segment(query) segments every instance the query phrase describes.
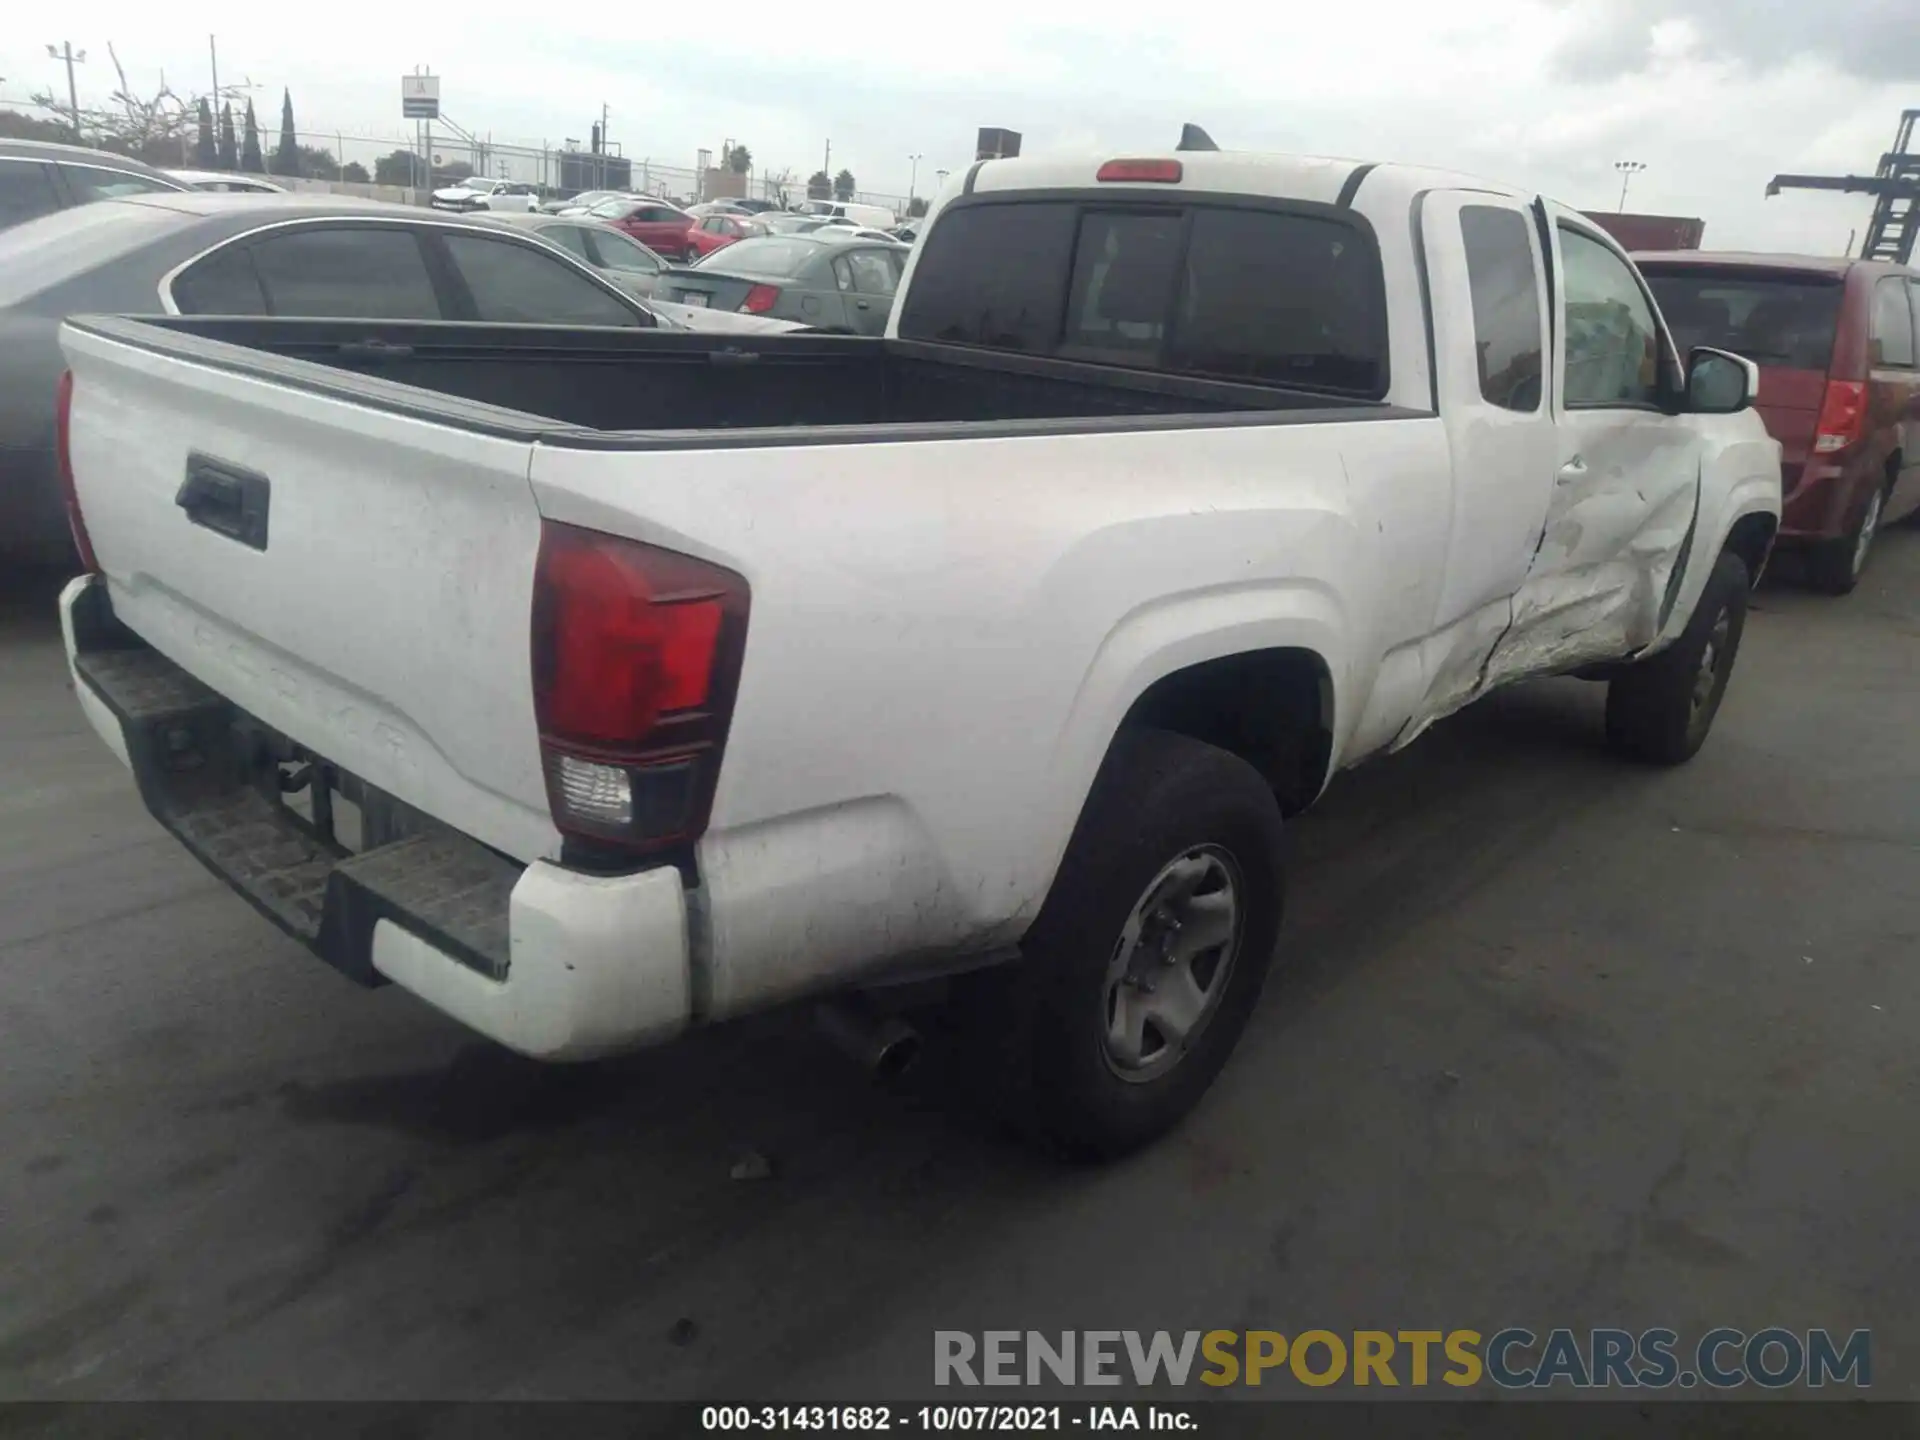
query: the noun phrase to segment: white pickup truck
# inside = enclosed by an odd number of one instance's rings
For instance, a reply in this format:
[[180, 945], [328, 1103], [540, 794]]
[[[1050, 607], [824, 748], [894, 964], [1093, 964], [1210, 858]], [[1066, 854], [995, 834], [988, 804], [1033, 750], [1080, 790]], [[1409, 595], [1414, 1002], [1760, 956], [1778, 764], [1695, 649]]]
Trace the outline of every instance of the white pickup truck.
[[61, 438], [78, 539], [90, 569], [62, 597], [78, 700], [165, 827], [263, 913], [355, 979], [393, 982], [510, 1048], [555, 1060], [597, 1056], [805, 996], [875, 1017], [932, 976], [952, 991], [1023, 1120], [1063, 1147], [1110, 1155], [1157, 1135], [1197, 1100], [1239, 1038], [1279, 940], [1282, 817], [1315, 800], [1332, 776], [1510, 681], [1571, 672], [1607, 682], [1606, 737], [1625, 754], [1668, 765], [1692, 756], [1715, 718], [1781, 506], [1778, 451], [1750, 409], [1754, 367], [1717, 350], [1678, 356], [1634, 266], [1596, 226], [1554, 202], [1450, 173], [1340, 161], [1190, 151], [1132, 159], [988, 161], [948, 185], [908, 266], [886, 338], [709, 336], [404, 322], [77, 318], [65, 326]]

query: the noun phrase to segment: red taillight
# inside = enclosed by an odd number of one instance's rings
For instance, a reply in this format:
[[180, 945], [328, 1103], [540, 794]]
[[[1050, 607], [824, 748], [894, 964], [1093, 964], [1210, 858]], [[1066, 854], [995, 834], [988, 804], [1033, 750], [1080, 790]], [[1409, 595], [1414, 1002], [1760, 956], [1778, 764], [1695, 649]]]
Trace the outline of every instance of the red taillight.
[[770, 311], [779, 302], [781, 291], [779, 287], [763, 284], [754, 284], [748, 291], [740, 309], [746, 312], [758, 314]]
[[1144, 159], [1118, 159], [1105, 162], [1099, 169], [1096, 177], [1099, 182], [1126, 182], [1179, 183], [1183, 177], [1183, 164], [1176, 160]]
[[1817, 426], [1813, 449], [1817, 453], [1829, 453], [1844, 449], [1860, 438], [1864, 428], [1867, 387], [1863, 382], [1835, 381], [1828, 382]]
[[55, 417], [57, 465], [63, 498], [73, 540], [85, 572], [97, 573], [99, 568], [79, 504], [71, 459], [70, 442], [70, 421], [73, 390], [72, 371], [63, 371], [57, 384]]
[[577, 527], [548, 523], [543, 528], [534, 587], [532, 652], [535, 704], [553, 818], [561, 831], [645, 850], [696, 839], [706, 824], [739, 672], [749, 600], [747, 582], [735, 572], [671, 551]]

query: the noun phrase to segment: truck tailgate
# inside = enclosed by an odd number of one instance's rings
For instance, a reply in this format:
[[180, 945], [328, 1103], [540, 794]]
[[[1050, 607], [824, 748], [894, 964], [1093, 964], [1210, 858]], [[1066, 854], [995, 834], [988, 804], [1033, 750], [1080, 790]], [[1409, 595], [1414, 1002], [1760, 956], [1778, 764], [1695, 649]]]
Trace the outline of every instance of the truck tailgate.
[[67, 325], [61, 339], [74, 379], [69, 445], [81, 511], [117, 616], [157, 650], [236, 705], [344, 770], [521, 861], [558, 853], [542, 780], [530, 675], [530, 600], [541, 522], [528, 481], [531, 443], [358, 406], [351, 401], [141, 348]]

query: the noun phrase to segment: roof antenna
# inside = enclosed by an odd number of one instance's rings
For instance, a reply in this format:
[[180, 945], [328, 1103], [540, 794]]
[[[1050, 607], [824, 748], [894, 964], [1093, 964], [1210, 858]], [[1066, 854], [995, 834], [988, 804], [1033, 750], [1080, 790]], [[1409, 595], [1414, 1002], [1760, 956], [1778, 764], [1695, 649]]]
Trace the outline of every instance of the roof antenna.
[[1203, 128], [1195, 124], [1189, 122], [1183, 124], [1180, 140], [1176, 148], [1179, 151], [1218, 151], [1219, 147]]

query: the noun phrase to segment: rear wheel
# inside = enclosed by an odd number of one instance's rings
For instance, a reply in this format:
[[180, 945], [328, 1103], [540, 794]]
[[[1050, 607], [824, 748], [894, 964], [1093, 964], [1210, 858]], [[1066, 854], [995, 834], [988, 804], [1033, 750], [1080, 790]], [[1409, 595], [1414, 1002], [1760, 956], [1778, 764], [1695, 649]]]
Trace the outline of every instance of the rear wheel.
[[1827, 594], [1840, 595], [1850, 593], [1857, 585], [1863, 573], [1873, 543], [1878, 533], [1886, 497], [1884, 488], [1876, 487], [1851, 532], [1836, 540], [1824, 543], [1809, 550], [1806, 559], [1806, 574], [1812, 587]]
[[994, 1058], [996, 1087], [1016, 1124], [1070, 1154], [1093, 1158], [1120, 1155], [1163, 1134], [1195, 1105], [1226, 1062], [1257, 1000], [1279, 931], [1282, 892], [1281, 817], [1272, 792], [1255, 768], [1227, 752], [1170, 731], [1138, 730], [1119, 735], [1100, 773], [1048, 899], [1013, 965], [982, 975], [963, 1001], [968, 1027]]
[[1675, 765], [1690, 759], [1704, 743], [1722, 701], [1743, 635], [1750, 581], [1744, 561], [1730, 551], [1721, 553], [1684, 632], [1671, 646], [1649, 659], [1626, 667], [1609, 684], [1606, 711], [1606, 732], [1609, 743], [1620, 753], [1652, 764]]

